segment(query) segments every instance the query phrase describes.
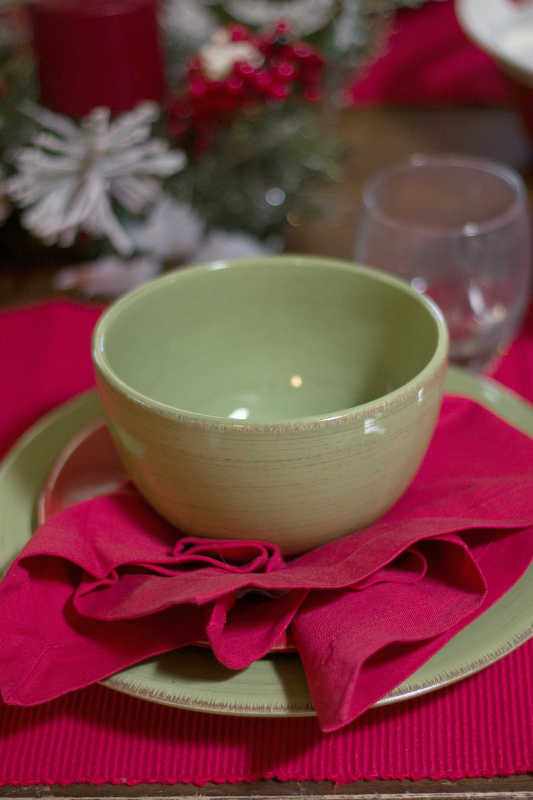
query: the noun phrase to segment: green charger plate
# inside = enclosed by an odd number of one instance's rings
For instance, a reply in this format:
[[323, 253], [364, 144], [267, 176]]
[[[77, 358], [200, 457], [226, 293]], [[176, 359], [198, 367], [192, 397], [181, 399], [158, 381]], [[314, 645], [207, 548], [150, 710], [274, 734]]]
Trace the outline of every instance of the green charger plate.
[[[103, 684], [118, 691], [151, 701], [177, 707], [206, 712], [252, 716], [308, 716], [315, 714], [299, 656], [294, 653], [276, 653], [257, 661], [244, 670], [232, 671], [220, 664], [208, 649], [188, 647], [137, 664], [106, 679]], [[43, 486], [59, 455], [77, 434], [102, 415], [101, 406], [96, 391], [90, 391], [65, 404], [44, 418], [24, 435], [0, 466], [0, 567], [3, 574], [36, 529], [36, 507]], [[396, 702], [437, 689], [479, 671], [514, 650], [533, 635], [533, 565], [517, 584], [491, 608], [457, 635], [412, 676], [382, 699], [377, 705]], [[533, 407], [496, 383], [449, 367], [444, 391], [474, 399], [517, 428], [533, 438]]]

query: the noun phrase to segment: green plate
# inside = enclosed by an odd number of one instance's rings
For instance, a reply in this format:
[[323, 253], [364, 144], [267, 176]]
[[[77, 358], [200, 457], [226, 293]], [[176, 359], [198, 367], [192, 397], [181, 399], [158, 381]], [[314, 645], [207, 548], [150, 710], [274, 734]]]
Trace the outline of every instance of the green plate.
[[[208, 649], [188, 647], [139, 663], [103, 681], [104, 685], [130, 695], [171, 706], [207, 712], [255, 716], [306, 716], [315, 714], [299, 656], [293, 653], [271, 654], [241, 671], [229, 670], [219, 663]], [[3, 574], [36, 528], [36, 507], [43, 486], [59, 455], [77, 434], [101, 416], [101, 407], [96, 393], [91, 391], [58, 408], [29, 430], [7, 456], [0, 468], [0, 565]], [[457, 681], [493, 663], [519, 646], [533, 635], [533, 565], [512, 589], [492, 607], [455, 637], [406, 681], [383, 698], [377, 705], [396, 702], [431, 691]], [[474, 399], [517, 428], [533, 438], [533, 407], [495, 383], [450, 367], [446, 379], [445, 391]]]

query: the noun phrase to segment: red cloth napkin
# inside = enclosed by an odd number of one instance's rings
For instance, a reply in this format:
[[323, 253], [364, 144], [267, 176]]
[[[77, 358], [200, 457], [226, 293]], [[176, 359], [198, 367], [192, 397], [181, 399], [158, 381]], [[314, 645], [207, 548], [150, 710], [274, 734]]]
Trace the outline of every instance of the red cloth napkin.
[[461, 628], [496, 601], [522, 574], [533, 556], [533, 441], [473, 402], [459, 398], [446, 398], [430, 450], [410, 489], [384, 518], [369, 528], [285, 563], [275, 547], [261, 543], [176, 538], [176, 530], [159, 518], [130, 485], [113, 494], [73, 506], [50, 519], [31, 539], [0, 585], [0, 689], [7, 704], [35, 705], [91, 683], [143, 658], [191, 643], [206, 634], [217, 657], [231, 668], [240, 669], [267, 652], [290, 622], [322, 729], [329, 732], [347, 724], [412, 673]]

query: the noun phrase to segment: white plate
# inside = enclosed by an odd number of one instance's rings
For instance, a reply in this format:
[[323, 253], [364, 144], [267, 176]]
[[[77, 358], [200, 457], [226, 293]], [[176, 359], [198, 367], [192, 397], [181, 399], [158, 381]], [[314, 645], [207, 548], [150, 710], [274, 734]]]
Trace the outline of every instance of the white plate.
[[518, 2], [511, 0], [456, 0], [457, 17], [464, 31], [479, 47], [499, 61], [502, 67], [519, 79], [533, 86], [533, 3], [529, 0]]

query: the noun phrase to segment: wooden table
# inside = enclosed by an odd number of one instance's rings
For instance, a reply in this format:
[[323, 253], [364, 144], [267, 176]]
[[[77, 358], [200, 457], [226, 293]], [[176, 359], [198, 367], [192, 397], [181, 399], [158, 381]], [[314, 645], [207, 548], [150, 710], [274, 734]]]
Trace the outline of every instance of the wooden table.
[[[371, 174], [391, 162], [416, 152], [427, 153], [452, 152], [490, 158], [506, 163], [519, 171], [527, 182], [530, 198], [533, 203], [533, 149], [512, 111], [502, 108], [388, 109], [349, 110], [342, 118], [343, 137], [352, 150], [346, 176], [338, 187], [338, 195], [342, 200], [342, 207], [332, 218], [288, 229], [286, 233], [286, 250], [319, 254], [349, 259], [352, 255], [354, 233], [362, 186]], [[533, 800], [533, 774], [526, 774], [502, 778], [449, 781], [375, 781], [336, 786], [330, 782], [282, 782], [267, 780], [255, 783], [197, 786], [183, 785], [92, 786], [81, 784], [66, 786], [0, 787], [0, 796], [18, 798], [107, 798], [144, 797], [179, 798], [225, 797], [232, 798], [266, 797], [271, 798], [302, 797], [371, 800], [381, 797], [423, 800], [470, 800], [475, 798]], [[53, 289], [52, 279], [57, 268], [73, 262], [72, 252], [35, 245], [23, 238], [8, 224], [0, 233], [0, 306], [32, 302], [62, 294]]]

